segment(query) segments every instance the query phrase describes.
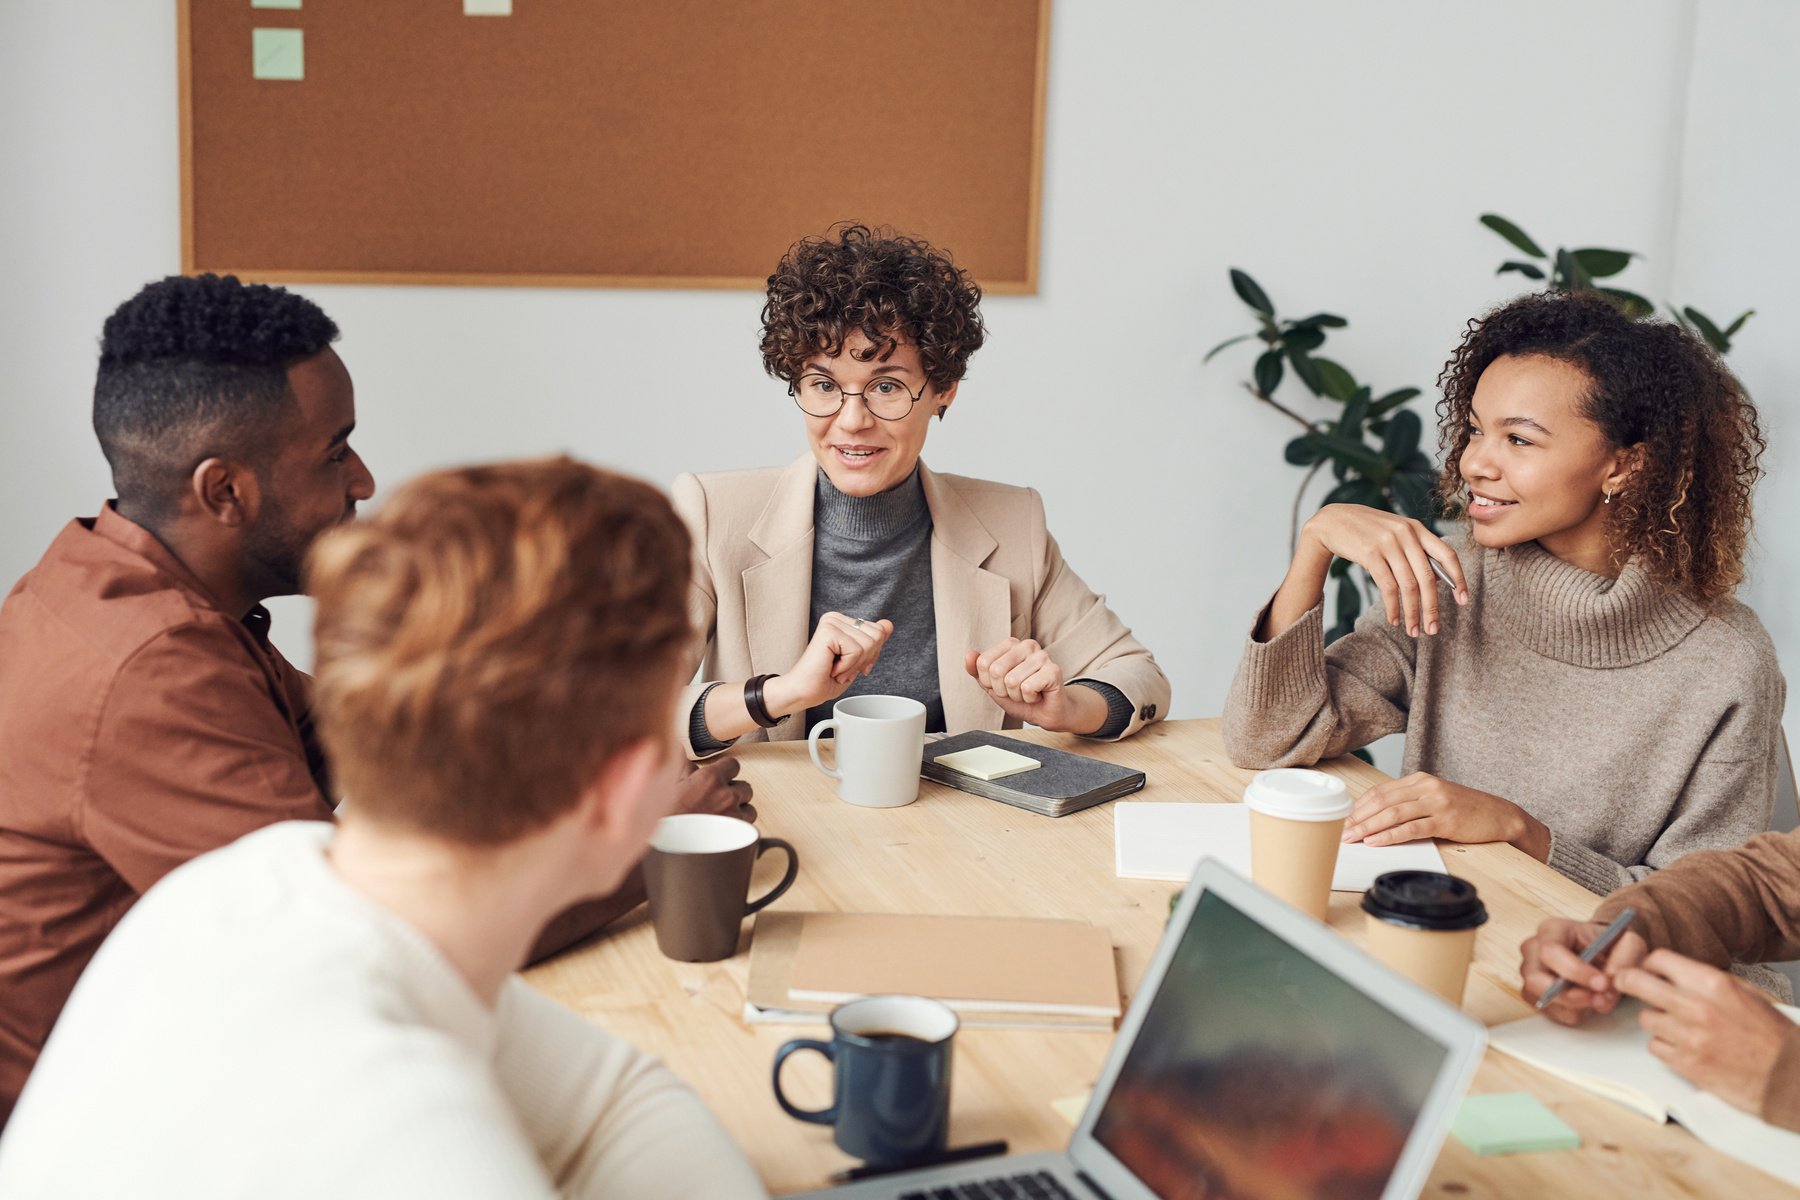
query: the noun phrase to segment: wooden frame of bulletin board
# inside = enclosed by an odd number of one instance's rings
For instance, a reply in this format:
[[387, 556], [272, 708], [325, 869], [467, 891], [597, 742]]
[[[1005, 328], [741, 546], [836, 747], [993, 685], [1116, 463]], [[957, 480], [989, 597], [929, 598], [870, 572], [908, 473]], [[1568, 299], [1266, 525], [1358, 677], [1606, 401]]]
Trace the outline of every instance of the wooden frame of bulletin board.
[[1036, 292], [1050, 0], [320, 0], [179, 0], [183, 267], [268, 281], [759, 289], [788, 245], [847, 219], [892, 227], [948, 250], [992, 293]]

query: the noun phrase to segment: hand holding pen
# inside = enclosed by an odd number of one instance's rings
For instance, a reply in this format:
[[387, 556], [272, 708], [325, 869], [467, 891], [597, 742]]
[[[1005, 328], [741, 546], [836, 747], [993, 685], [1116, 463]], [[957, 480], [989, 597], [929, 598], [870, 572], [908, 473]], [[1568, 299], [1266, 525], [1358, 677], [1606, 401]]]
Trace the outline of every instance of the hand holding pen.
[[1550, 918], [1541, 924], [1536, 934], [1523, 944], [1521, 969], [1524, 999], [1534, 1000], [1538, 1009], [1557, 1022], [1576, 1026], [1593, 1015], [1611, 1012], [1622, 998], [1613, 980], [1624, 970], [1642, 962], [1649, 950], [1644, 938], [1628, 929], [1635, 913], [1627, 907], [1611, 925], [1603, 928], [1599, 923]]

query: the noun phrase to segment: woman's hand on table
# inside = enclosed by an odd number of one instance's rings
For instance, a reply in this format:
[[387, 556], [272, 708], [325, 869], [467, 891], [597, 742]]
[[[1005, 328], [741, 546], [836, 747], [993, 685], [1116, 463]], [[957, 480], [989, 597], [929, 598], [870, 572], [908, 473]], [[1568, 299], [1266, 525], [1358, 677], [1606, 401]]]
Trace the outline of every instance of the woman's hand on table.
[[764, 686], [765, 706], [776, 716], [800, 713], [840, 696], [859, 676], [870, 674], [894, 628], [892, 621], [861, 619], [834, 612], [824, 614], [798, 661], [787, 671], [767, 681]]
[[1091, 687], [1065, 687], [1062, 670], [1035, 640], [1009, 637], [985, 651], [968, 651], [964, 667], [1008, 716], [1049, 731], [1088, 734], [1104, 726], [1108, 713], [1106, 700]]
[[1543, 863], [1549, 859], [1550, 830], [1511, 801], [1422, 772], [1418, 772], [1371, 787], [1356, 802], [1344, 829], [1343, 841], [1380, 846], [1431, 838], [1462, 843], [1508, 842]]
[[752, 804], [753, 788], [747, 780], [738, 779], [740, 764], [737, 759], [728, 756], [701, 763], [683, 761], [680, 777], [676, 785], [675, 812], [733, 816], [754, 823], [758, 815]]
[[1559, 978], [1567, 981], [1564, 987], [1542, 1012], [1551, 1019], [1565, 1025], [1578, 1025], [1592, 1016], [1612, 1012], [1622, 998], [1615, 982], [1616, 975], [1643, 962], [1649, 947], [1638, 933], [1627, 931], [1595, 964], [1583, 963], [1578, 955], [1606, 928], [1603, 922], [1550, 918], [1541, 923], [1536, 934], [1521, 944], [1522, 996], [1534, 1004]]
[[1756, 988], [1724, 971], [1661, 948], [1637, 965], [1613, 975], [1619, 992], [1645, 1001], [1638, 1023], [1651, 1034], [1650, 1051], [1684, 1078], [1740, 1109], [1760, 1116], [1771, 1073], [1787, 1038], [1796, 1036], [1796, 1028]]

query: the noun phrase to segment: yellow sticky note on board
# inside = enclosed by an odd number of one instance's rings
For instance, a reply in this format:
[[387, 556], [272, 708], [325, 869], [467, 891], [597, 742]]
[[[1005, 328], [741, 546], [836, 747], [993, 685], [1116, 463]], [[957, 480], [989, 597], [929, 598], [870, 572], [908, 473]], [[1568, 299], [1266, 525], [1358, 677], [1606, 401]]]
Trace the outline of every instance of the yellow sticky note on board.
[[985, 781], [992, 781], [1037, 769], [1042, 763], [1028, 757], [995, 746], [978, 746], [968, 749], [937, 757], [936, 764]]
[[285, 80], [296, 81], [304, 79], [304, 52], [303, 31], [298, 29], [272, 28], [255, 28], [253, 32], [253, 78], [260, 80]]

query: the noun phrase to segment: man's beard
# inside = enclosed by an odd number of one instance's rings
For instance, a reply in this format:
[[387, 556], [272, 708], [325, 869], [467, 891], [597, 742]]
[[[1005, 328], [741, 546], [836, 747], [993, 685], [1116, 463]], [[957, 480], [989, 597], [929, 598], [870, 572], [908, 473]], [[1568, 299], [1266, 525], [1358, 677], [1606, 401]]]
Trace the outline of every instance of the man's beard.
[[247, 535], [245, 555], [260, 577], [258, 590], [269, 596], [301, 594], [305, 557], [312, 543], [321, 531], [301, 531], [292, 524], [285, 509], [266, 505], [260, 518]]

